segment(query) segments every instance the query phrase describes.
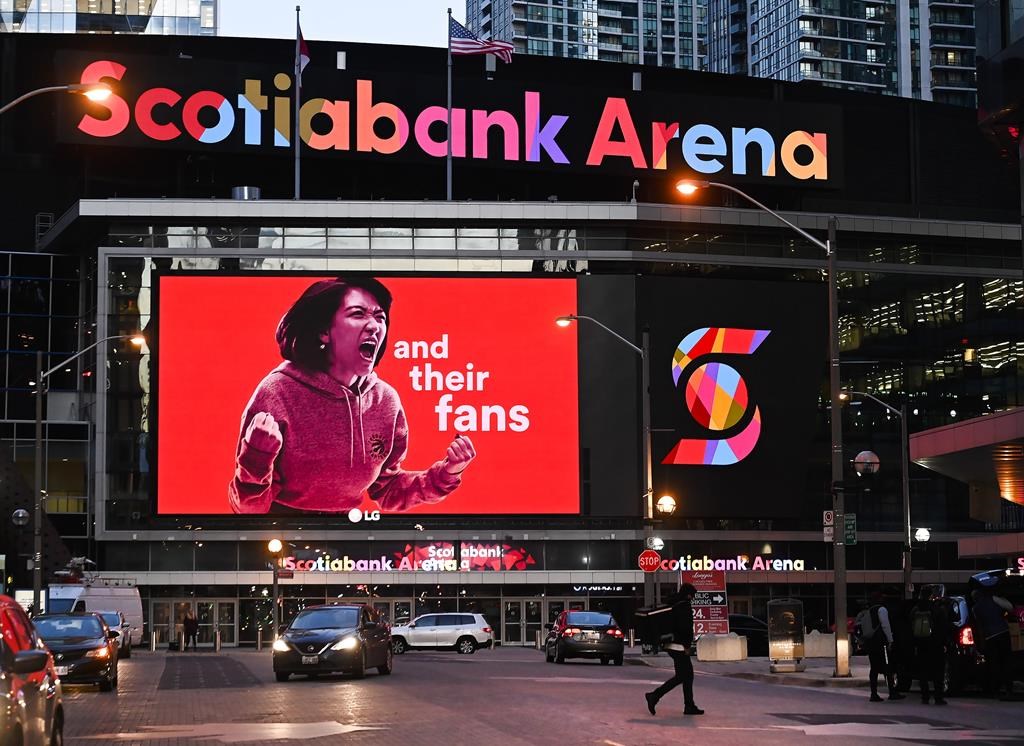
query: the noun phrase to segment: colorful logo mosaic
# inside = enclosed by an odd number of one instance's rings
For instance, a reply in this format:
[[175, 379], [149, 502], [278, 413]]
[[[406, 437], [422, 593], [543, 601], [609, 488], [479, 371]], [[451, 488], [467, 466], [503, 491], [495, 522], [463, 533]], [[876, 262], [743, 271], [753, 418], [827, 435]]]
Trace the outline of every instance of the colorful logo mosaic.
[[[730, 365], [718, 362], [705, 363], [693, 368], [692, 364], [700, 358], [711, 355], [749, 355], [754, 353], [769, 334], [770, 330], [759, 330], [707, 327], [690, 332], [679, 344], [673, 357], [672, 374], [677, 387], [684, 383], [686, 404], [690, 413], [701, 426], [713, 431], [725, 431], [740, 423], [750, 404], [746, 383], [738, 371]], [[754, 450], [761, 432], [762, 422], [760, 409], [755, 405], [751, 419], [739, 433], [723, 439], [681, 439], [661, 462], [666, 464], [731, 465], [743, 460]]]

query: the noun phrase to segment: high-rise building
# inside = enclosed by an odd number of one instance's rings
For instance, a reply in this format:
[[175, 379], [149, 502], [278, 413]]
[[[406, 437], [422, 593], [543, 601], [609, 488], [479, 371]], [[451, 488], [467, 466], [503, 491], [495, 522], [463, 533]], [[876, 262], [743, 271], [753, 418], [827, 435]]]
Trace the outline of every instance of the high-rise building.
[[467, 0], [467, 27], [481, 38], [512, 41], [517, 53], [641, 64], [690, 69], [706, 69], [707, 0], [532, 0]]
[[793, 81], [814, 80], [826, 85], [974, 107], [976, 97], [974, 5], [958, 0], [882, 0], [863, 2], [859, 0], [708, 0], [708, 70]]
[[197, 35], [217, 35], [217, 0], [0, 0], [0, 32], [122, 34]]

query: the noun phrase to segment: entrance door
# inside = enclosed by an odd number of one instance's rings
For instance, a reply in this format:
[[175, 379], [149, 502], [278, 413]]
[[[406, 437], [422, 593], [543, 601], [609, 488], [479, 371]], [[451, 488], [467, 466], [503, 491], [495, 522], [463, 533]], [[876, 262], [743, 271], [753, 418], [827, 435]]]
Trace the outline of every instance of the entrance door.
[[538, 633], [542, 633], [544, 619], [543, 615], [544, 603], [542, 599], [506, 600], [503, 603], [502, 645], [534, 645]]
[[237, 600], [226, 600], [153, 600], [150, 606], [151, 632], [156, 635], [158, 646], [173, 641], [179, 641], [184, 630], [183, 623], [186, 615], [190, 610], [195, 614], [199, 624], [197, 640], [199, 646], [213, 647], [216, 630], [220, 630], [222, 646], [236, 646], [238, 638], [237, 619]]
[[524, 645], [524, 633], [523, 602], [520, 600], [505, 600], [503, 604], [503, 627], [502, 631], [503, 637], [502, 643], [506, 645]]
[[372, 607], [379, 612], [392, 627], [400, 625], [407, 625], [411, 620], [412, 602], [407, 600], [399, 600], [377, 599], [372, 602]]

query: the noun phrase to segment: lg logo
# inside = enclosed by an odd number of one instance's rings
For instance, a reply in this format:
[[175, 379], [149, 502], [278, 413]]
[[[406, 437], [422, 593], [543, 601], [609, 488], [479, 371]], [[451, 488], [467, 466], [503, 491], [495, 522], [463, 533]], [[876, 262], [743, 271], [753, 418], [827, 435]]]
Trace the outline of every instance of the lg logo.
[[348, 513], [349, 520], [353, 523], [357, 523], [363, 520], [370, 522], [371, 521], [380, 521], [380, 511], [376, 510], [371, 511], [363, 510], [359, 508], [353, 508]]
[[[767, 337], [771, 331], [728, 328], [701, 328], [690, 333], [680, 342], [673, 356], [672, 373], [676, 387], [685, 386], [685, 399], [688, 410], [696, 422], [711, 431], [725, 431], [737, 425], [743, 418], [750, 404], [746, 383], [738, 371], [728, 364], [714, 361], [697, 363], [701, 358], [719, 355], [752, 355]], [[761, 411], [755, 404], [752, 417], [741, 431], [727, 438], [711, 439], [680, 439], [663, 460], [664, 464], [728, 466], [740, 462], [752, 452], [761, 434]]]

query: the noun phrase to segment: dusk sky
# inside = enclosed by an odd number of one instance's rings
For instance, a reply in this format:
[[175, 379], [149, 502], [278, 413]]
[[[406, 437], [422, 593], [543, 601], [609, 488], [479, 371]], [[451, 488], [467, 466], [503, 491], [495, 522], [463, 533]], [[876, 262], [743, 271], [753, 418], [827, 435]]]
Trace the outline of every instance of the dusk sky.
[[465, 3], [448, 0], [381, 0], [374, 2], [358, 0], [220, 0], [219, 35], [264, 38], [294, 38], [295, 6], [300, 4], [303, 35], [308, 40], [348, 41], [442, 47], [447, 44], [446, 11], [450, 6], [457, 21], [465, 22]]

